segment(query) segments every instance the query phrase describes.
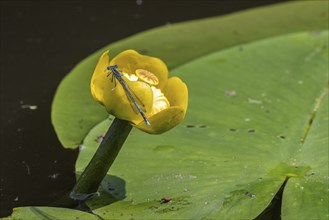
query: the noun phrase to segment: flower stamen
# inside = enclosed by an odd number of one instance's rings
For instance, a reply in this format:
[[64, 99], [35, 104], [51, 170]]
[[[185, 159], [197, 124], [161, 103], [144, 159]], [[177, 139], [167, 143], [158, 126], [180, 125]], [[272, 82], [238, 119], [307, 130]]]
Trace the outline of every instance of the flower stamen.
[[151, 115], [153, 115], [165, 109], [170, 107], [170, 104], [168, 100], [162, 92], [161, 90], [156, 88], [157, 87], [152, 86], [151, 88], [153, 93], [153, 104], [151, 112]]
[[151, 72], [147, 70], [143, 69], [136, 69], [135, 72], [138, 77], [143, 81], [149, 84], [150, 85], [158, 85], [159, 83], [159, 79]]

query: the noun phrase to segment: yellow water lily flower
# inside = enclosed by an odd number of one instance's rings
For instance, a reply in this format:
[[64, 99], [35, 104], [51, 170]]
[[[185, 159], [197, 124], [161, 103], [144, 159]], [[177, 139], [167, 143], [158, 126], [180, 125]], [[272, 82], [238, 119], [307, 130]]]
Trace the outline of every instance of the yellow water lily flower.
[[[168, 79], [168, 70], [166, 64], [158, 58], [142, 55], [133, 50], [126, 50], [110, 60], [109, 51], [104, 52], [100, 58], [92, 76], [90, 85], [93, 98], [104, 106], [109, 113], [120, 119], [128, 121], [134, 126], [143, 131], [153, 134], [159, 134], [169, 130], [179, 124], [183, 119], [187, 110], [188, 100], [188, 90], [186, 84], [177, 77], [172, 77]], [[123, 81], [124, 86], [114, 75], [113, 68], [118, 69], [119, 76]], [[141, 116], [145, 114], [146, 120]], [[128, 91], [124, 87], [128, 87]], [[132, 97], [129, 97], [129, 92]]]

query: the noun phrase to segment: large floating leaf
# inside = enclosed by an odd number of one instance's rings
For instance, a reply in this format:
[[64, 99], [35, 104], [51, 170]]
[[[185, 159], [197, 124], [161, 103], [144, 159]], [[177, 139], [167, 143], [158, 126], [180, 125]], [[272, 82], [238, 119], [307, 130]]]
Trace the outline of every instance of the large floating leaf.
[[[327, 194], [328, 170], [328, 31], [291, 34], [246, 44], [206, 56], [175, 69], [174, 74], [178, 74], [187, 83], [189, 90], [189, 108], [183, 124], [162, 135], [154, 136], [133, 130], [114, 164], [102, 184], [100, 197], [94, 197], [88, 203], [94, 212], [106, 219], [203, 219], [252, 219], [259, 215], [269, 204], [283, 183], [287, 181], [283, 196], [282, 219], [324, 219], [328, 217], [328, 198]], [[83, 171], [98, 145], [98, 137], [106, 131], [112, 121], [107, 119], [94, 128], [85, 139], [76, 165], [77, 171]], [[166, 203], [159, 202], [163, 197], [169, 197], [173, 201]]]
[[13, 213], [11, 216], [4, 218], [1, 219], [6, 220], [16, 220], [14, 219], [21, 220], [63, 220], [67, 219], [76, 220], [99, 220], [100, 218], [95, 215], [80, 211], [70, 209], [51, 207], [17, 207], [19, 208], [14, 208]]
[[212, 52], [238, 44], [281, 34], [299, 31], [324, 29], [328, 27], [328, 1], [301, 1], [258, 8], [225, 16], [199, 20], [172, 25], [165, 26], [141, 33], [105, 47], [93, 54], [77, 65], [63, 81], [60, 85], [55, 96], [52, 108], [52, 121], [59, 139], [65, 148], [76, 148], [93, 126], [108, 116], [102, 106], [95, 104], [90, 95], [89, 82], [92, 72], [101, 53], [106, 50], [110, 49], [112, 57], [118, 53], [126, 49], [134, 49], [144, 53], [159, 57], [167, 63], [170, 69], [177, 67], [187, 62]]
[[[329, 122], [328, 113], [329, 112], [328, 105], [328, 88], [325, 88], [316, 101], [319, 105], [315, 104], [314, 115], [314, 120], [309, 128], [309, 133], [305, 142], [301, 147], [300, 152], [295, 155], [296, 163], [303, 166], [312, 166], [312, 170], [306, 178], [300, 178], [292, 179], [288, 183], [284, 192], [283, 203], [283, 216], [288, 219], [329, 219], [328, 184], [329, 177], [328, 162], [329, 153], [328, 150], [328, 140], [329, 130], [328, 126]], [[313, 121], [313, 116], [309, 119]], [[327, 70], [327, 76], [328, 74], [328, 68]]]

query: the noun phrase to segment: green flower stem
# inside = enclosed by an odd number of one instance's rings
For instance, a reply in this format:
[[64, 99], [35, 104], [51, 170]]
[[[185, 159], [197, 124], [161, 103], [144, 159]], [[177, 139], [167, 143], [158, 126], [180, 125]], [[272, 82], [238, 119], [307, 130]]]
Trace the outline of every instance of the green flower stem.
[[106, 175], [109, 169], [113, 163], [132, 128], [132, 126], [126, 121], [116, 118], [115, 118], [102, 141], [96, 152], [86, 168], [78, 180], [72, 191], [71, 190], [70, 196], [72, 199], [81, 201], [85, 200], [92, 195], [96, 193], [101, 182]]

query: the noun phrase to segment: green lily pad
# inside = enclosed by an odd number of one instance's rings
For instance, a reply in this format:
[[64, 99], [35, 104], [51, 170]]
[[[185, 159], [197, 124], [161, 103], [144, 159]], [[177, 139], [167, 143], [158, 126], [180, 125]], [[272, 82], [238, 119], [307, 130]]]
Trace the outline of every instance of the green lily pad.
[[[282, 219], [324, 219], [328, 217], [328, 198], [327, 194], [328, 166], [328, 31], [291, 34], [250, 43], [208, 55], [175, 69], [172, 73], [180, 76], [187, 83], [189, 90], [189, 104], [188, 111], [183, 123], [173, 130], [158, 136], [149, 135], [134, 129], [129, 136], [123, 148], [100, 188], [100, 196], [91, 198], [87, 203], [93, 212], [106, 219], [252, 219], [258, 216], [270, 203], [282, 185], [286, 182], [283, 195], [282, 212]], [[106, 119], [91, 130], [82, 145], [76, 168], [78, 172], [84, 169], [99, 144], [97, 138], [105, 132], [111, 123], [111, 119]]]
[[146, 54], [163, 59], [171, 70], [197, 58], [221, 49], [267, 37], [279, 35], [287, 33], [310, 30], [320, 30], [328, 27], [328, 1], [299, 1], [258, 8], [224, 16], [198, 20], [160, 27], [141, 33], [120, 41], [106, 46], [88, 57], [80, 63], [67, 75], [58, 88], [52, 106], [52, 122], [59, 139], [65, 148], [75, 148], [80, 144], [92, 127], [107, 117], [107, 114], [102, 106], [95, 104], [90, 94], [89, 84], [90, 78], [99, 57], [102, 52], [109, 49], [112, 57], [124, 50], [129, 49], [134, 49]]
[[19, 208], [14, 208], [13, 213], [11, 216], [5, 218], [1, 218], [1, 219], [6, 220], [13, 220], [17, 219], [24, 220], [46, 220], [44, 219], [51, 220], [75, 219], [84, 220], [99, 220], [100, 218], [95, 215], [80, 211], [76, 210], [68, 209], [64, 208], [48, 207], [17, 207]]

